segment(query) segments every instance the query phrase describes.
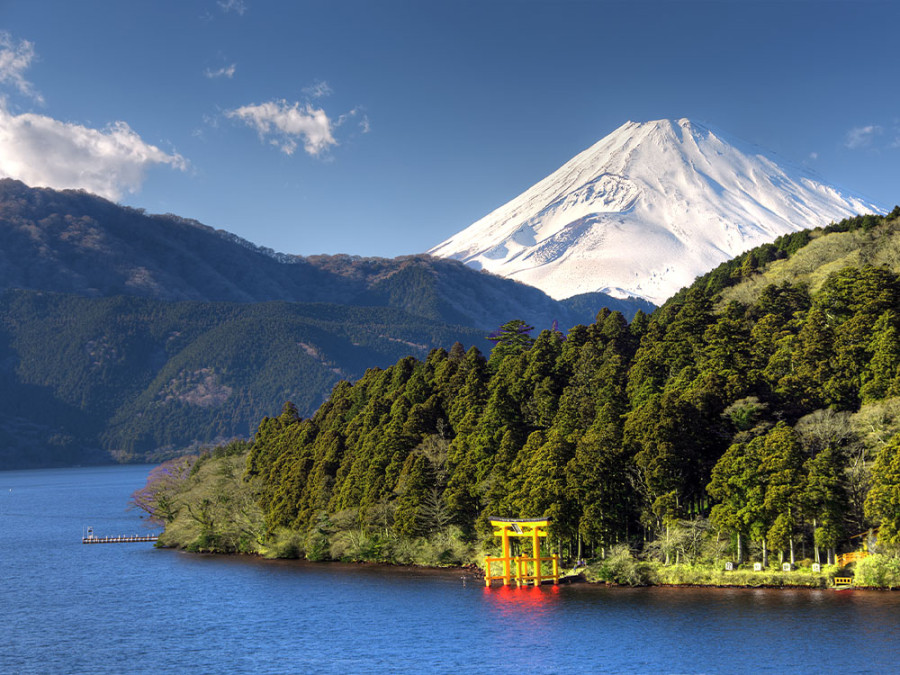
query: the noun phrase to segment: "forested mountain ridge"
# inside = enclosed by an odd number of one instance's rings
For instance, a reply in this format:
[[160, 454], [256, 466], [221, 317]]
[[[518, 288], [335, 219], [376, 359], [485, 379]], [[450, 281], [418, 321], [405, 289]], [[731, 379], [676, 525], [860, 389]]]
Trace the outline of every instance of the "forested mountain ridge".
[[30, 188], [17, 180], [0, 179], [0, 350], [0, 468], [144, 460], [235, 437], [249, 437], [261, 417], [277, 412], [286, 398], [294, 401], [303, 415], [311, 415], [339, 379], [357, 379], [370, 367], [388, 365], [404, 355], [424, 356], [434, 347], [458, 341], [485, 346], [484, 336], [512, 316], [523, 316], [539, 327], [568, 326], [591, 319], [602, 305], [620, 309], [628, 315], [652, 305], [592, 295], [557, 303], [537, 289], [425, 255], [385, 259], [341, 255], [304, 258], [264, 250], [231, 234], [172, 215], [152, 216], [81, 191]]
[[[900, 466], [900, 265], [894, 253], [900, 221], [900, 207], [888, 215], [853, 218], [819, 230], [789, 235], [714, 269], [649, 316], [639, 313], [630, 324], [617, 312], [602, 311], [594, 323], [567, 332], [543, 331], [532, 341], [511, 323], [487, 359], [476, 349], [433, 350], [425, 360], [405, 358], [385, 370], [371, 369], [356, 383], [342, 382], [313, 417], [304, 420], [290, 404], [279, 417], [263, 419], [250, 450], [244, 484], [255, 496], [260, 522], [237, 531], [222, 502], [211, 499], [208, 519], [201, 523], [175, 508], [166, 517], [183, 542], [220, 550], [257, 550], [288, 539], [293, 553], [313, 557], [333, 555], [377, 558], [409, 537], [438, 534], [453, 525], [471, 534], [483, 529], [487, 515], [552, 518], [554, 534], [574, 551], [578, 541], [596, 552], [620, 542], [649, 542], [660, 557], [717, 555], [766, 555], [770, 549], [792, 558], [799, 547], [830, 556], [868, 528], [880, 528], [882, 546], [900, 543], [896, 466]], [[818, 264], [792, 279], [764, 282], [815, 253]], [[192, 486], [193, 494], [215, 495], [227, 481], [218, 474], [218, 485]], [[815, 270], [831, 265], [819, 280]]]
[[167, 300], [246, 302], [280, 301], [393, 307], [443, 323], [493, 329], [511, 316], [519, 316], [537, 326], [549, 327], [555, 319], [564, 327], [589, 320], [602, 306], [618, 309], [630, 317], [638, 309], [649, 311], [653, 306], [641, 300], [622, 300], [592, 293], [588, 303], [557, 302], [535, 288], [468, 268], [462, 263], [419, 255], [385, 259], [340, 255], [303, 257], [276, 253], [256, 246], [232, 234], [173, 215], [149, 215], [81, 191], [32, 188], [8, 178], [0, 182], [0, 289], [15, 288], [102, 297], [125, 295]]
[[460, 341], [483, 343], [483, 331], [436, 322], [392, 308], [275, 302], [255, 303], [168, 302], [138, 297], [91, 298], [42, 292], [9, 290], [0, 295], [0, 468], [10, 468], [149, 460], [183, 453], [192, 446], [252, 435], [260, 417], [278, 410], [285, 399], [292, 399], [305, 415], [312, 414], [338, 380], [359, 378], [373, 364], [387, 365], [408, 354], [425, 356], [433, 345]]

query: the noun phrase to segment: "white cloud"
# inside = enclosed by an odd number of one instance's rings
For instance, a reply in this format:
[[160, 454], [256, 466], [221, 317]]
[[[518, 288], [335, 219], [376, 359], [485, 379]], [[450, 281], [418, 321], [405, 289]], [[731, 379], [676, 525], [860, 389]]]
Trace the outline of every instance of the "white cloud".
[[326, 81], [317, 81], [312, 85], [307, 87], [302, 90], [304, 94], [314, 99], [328, 96], [333, 93], [333, 91]]
[[236, 70], [236, 64], [234, 64], [214, 70], [207, 68], [204, 72], [205, 76], [210, 79], [213, 79], [221, 77], [225, 77], [229, 79], [233, 78]]
[[315, 156], [337, 144], [332, 132], [333, 124], [324, 110], [315, 108], [309, 104], [302, 105], [299, 103], [289, 104], [284, 100], [244, 106], [226, 113], [229, 118], [239, 119], [256, 130], [262, 140], [266, 140], [286, 154], [291, 155], [296, 150], [298, 141], [302, 141], [305, 151], [309, 154]]
[[0, 31], [0, 84], [11, 84], [21, 93], [43, 104], [43, 99], [30, 82], [25, 78], [24, 73], [30, 66], [35, 56], [34, 48], [31, 42], [23, 40], [16, 43], [8, 32]]
[[144, 180], [147, 169], [155, 165], [168, 165], [181, 171], [187, 168], [187, 161], [178, 154], [169, 154], [145, 142], [124, 122], [116, 122], [101, 130], [59, 121], [49, 117], [30, 113], [13, 115], [0, 105], [0, 176], [14, 178], [33, 186], [45, 186], [55, 188], [80, 188], [116, 201], [126, 192], [133, 193], [139, 190]]
[[869, 125], [862, 127], [857, 127], [850, 130], [847, 134], [845, 140], [845, 146], [850, 149], [859, 149], [869, 147], [873, 142], [876, 136], [879, 136], [883, 131], [882, 127], [875, 125]]
[[245, 2], [242, 0], [219, 0], [218, 5], [225, 13], [234, 12], [242, 16], [245, 12], [247, 8]]

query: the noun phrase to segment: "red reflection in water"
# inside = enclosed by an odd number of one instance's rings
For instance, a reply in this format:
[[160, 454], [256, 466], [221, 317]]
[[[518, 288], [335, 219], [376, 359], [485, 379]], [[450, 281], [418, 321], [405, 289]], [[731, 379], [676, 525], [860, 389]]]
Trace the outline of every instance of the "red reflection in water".
[[484, 591], [484, 599], [504, 617], [514, 618], [519, 622], [532, 622], [539, 620], [541, 616], [559, 603], [559, 586], [536, 587], [532, 586], [519, 588], [512, 586], [486, 587]]

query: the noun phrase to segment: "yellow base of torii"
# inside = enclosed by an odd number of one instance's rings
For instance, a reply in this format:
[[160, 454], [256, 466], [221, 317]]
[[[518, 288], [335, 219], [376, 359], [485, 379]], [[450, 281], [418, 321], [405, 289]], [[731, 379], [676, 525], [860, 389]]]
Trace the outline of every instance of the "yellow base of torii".
[[[540, 539], [547, 537], [548, 519], [489, 519], [495, 530], [494, 534], [501, 537], [501, 557], [485, 557], [485, 576], [486, 586], [490, 586], [494, 580], [502, 580], [504, 586], [509, 586], [513, 577], [513, 562], [515, 566], [515, 578], [517, 586], [527, 585], [530, 580], [538, 587], [542, 581], [541, 566], [543, 562], [552, 562], [552, 573], [545, 578], [552, 579], [554, 584], [558, 584], [559, 574], [558, 555], [554, 554], [547, 557], [540, 557]], [[532, 556], [528, 557], [523, 554], [513, 558], [510, 553], [510, 536], [515, 537], [529, 537], [532, 541]], [[502, 563], [502, 575], [493, 575], [491, 565], [495, 563]]]

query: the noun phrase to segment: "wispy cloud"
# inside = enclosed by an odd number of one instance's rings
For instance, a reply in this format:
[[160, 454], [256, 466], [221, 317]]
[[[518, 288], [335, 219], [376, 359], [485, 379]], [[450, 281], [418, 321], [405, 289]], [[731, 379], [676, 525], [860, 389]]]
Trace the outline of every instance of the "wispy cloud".
[[371, 126], [368, 118], [363, 109], [358, 107], [345, 114], [341, 115], [335, 123], [336, 127], [342, 126], [349, 121], [353, 119], [358, 120], [358, 127], [361, 133], [365, 134], [370, 132]]
[[298, 142], [302, 142], [305, 152], [316, 157], [331, 146], [338, 145], [333, 135], [333, 123], [323, 109], [313, 107], [310, 103], [302, 104], [298, 102], [291, 104], [284, 100], [279, 100], [256, 105], [248, 105], [225, 113], [227, 117], [241, 120], [257, 131], [261, 139], [267, 141], [288, 155], [292, 155], [298, 146]]
[[25, 77], [24, 73], [30, 66], [35, 57], [35, 53], [33, 43], [23, 40], [16, 42], [8, 32], [0, 31], [0, 85], [12, 85], [15, 89], [39, 103], [43, 103], [43, 98]]
[[247, 11], [247, 6], [243, 0], [218, 0], [218, 4], [222, 11], [226, 13], [233, 12], [241, 16]]
[[305, 95], [313, 99], [323, 98], [331, 95], [333, 91], [326, 81], [317, 81], [312, 85], [305, 87], [302, 91]]
[[222, 77], [229, 79], [233, 78], [236, 71], [236, 64], [233, 63], [228, 66], [223, 67], [215, 70], [208, 68], [204, 71], [205, 76], [210, 79], [214, 79]]
[[894, 118], [892, 122], [890, 134], [891, 134], [892, 140], [889, 146], [892, 149], [900, 149], [900, 118]]
[[869, 126], [856, 127], [850, 130], [845, 137], [845, 146], [850, 149], [863, 149], [871, 146], [877, 137], [883, 133], [883, 128], [878, 125], [867, 125]]
[[28, 113], [14, 116], [0, 105], [0, 176], [18, 179], [30, 185], [58, 188], [80, 188], [116, 201], [124, 194], [137, 192], [143, 183], [147, 169], [157, 165], [167, 165], [178, 170], [186, 170], [188, 162], [177, 153], [170, 154], [144, 141], [124, 122], [116, 122], [101, 130], [59, 121], [50, 117]]

